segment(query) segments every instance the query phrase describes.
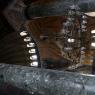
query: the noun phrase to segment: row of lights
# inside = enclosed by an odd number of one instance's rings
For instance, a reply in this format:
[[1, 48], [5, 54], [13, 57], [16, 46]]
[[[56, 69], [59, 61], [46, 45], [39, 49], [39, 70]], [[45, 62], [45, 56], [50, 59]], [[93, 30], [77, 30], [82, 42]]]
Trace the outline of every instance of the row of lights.
[[[95, 34], [95, 31], [95, 30], [92, 30], [91, 33], [93, 36], [91, 37], [94, 38], [95, 38], [95, 35], [94, 36], [93, 34]], [[95, 42], [92, 42], [91, 45], [93, 47], [95, 47]]]
[[[87, 16], [83, 14], [81, 18], [81, 25], [80, 29], [81, 27], [81, 32], [86, 32], [87, 30], [87, 25], [86, 27], [87, 23]], [[84, 51], [86, 48], [83, 46], [81, 46], [81, 54], [82, 54], [86, 53]], [[84, 39], [83, 38], [83, 40], [84, 40]]]
[[[80, 27], [80, 31], [82, 32], [86, 32], [87, 31], [86, 27], [87, 28], [86, 26], [87, 22], [87, 16], [86, 15], [82, 15]], [[81, 48], [81, 55], [80, 60], [81, 64], [83, 60], [84, 62], [85, 54], [85, 49], [86, 49], [83, 45]], [[75, 39], [73, 38], [69, 38], [68, 37], [67, 42], [73, 45], [74, 42], [75, 44]], [[72, 50], [72, 46], [69, 46], [63, 49], [67, 50], [65, 51], [71, 51]], [[81, 35], [80, 36], [81, 38]], [[84, 39], [83, 38], [83, 40], [84, 40]], [[81, 44], [81, 41], [80, 42]]]
[[[81, 32], [86, 32], [87, 31], [86, 27], [87, 28], [86, 26], [87, 22], [87, 16], [86, 15], [82, 15], [81, 22], [81, 24], [80, 28]], [[67, 42], [72, 44], [73, 42], [74, 44], [75, 40], [74, 38], [69, 38], [68, 37]], [[64, 49], [67, 50], [65, 49], [69, 50], [73, 50], [71, 48], [73, 47], [67, 47], [67, 48]], [[69, 19], [70, 19], [69, 17], [68, 22], [73, 22], [72, 18], [73, 20], [72, 16], [70, 21]], [[84, 39], [83, 38], [83, 40], [84, 40]]]
[[87, 26], [86, 28], [87, 20], [87, 16], [86, 15], [82, 15], [82, 16], [81, 26], [82, 32], [86, 32], [87, 30], [86, 31]]
[[[81, 52], [80, 53], [81, 53], [81, 56], [80, 56], [80, 62], [81, 64], [84, 64], [84, 61], [86, 56], [85, 56], [85, 50], [87, 49], [85, 48], [84, 38], [81, 38], [82, 39], [82, 42], [80, 41], [82, 44], [81, 44], [81, 47], [80, 50]], [[86, 26], [87, 25], [87, 16], [83, 14], [81, 17], [81, 26], [80, 26], [81, 31], [83, 33], [84, 32], [85, 33], [87, 31], [87, 26]], [[83, 36], [83, 34], [82, 35], [80, 34], [80, 37], [82, 37]], [[85, 36], [85, 35], [84, 35]]]
[[29, 49], [28, 53], [31, 54], [30, 59], [31, 61], [30, 66], [38, 67], [39, 62], [38, 61], [38, 57], [36, 48], [35, 47], [36, 45], [33, 41], [32, 43], [32, 38], [29, 36], [27, 35], [29, 35], [27, 31], [22, 31], [20, 34], [21, 37], [24, 37], [24, 42], [28, 43], [26, 45], [28, 49], [29, 47]]
[[[73, 5], [71, 7], [70, 5], [70, 10], [68, 12], [68, 16], [67, 21], [64, 23], [65, 35], [68, 37], [64, 40], [66, 40], [66, 46], [64, 47], [64, 51], [67, 51], [65, 52], [70, 51], [74, 48], [72, 46], [75, 41], [74, 37], [73, 39], [74, 36], [72, 32], [74, 32], [74, 29], [73, 31], [69, 28], [73, 27], [74, 24], [76, 19], [75, 17], [79, 11], [79, 8], [77, 6]], [[62, 30], [62, 32], [63, 32], [63, 31]]]

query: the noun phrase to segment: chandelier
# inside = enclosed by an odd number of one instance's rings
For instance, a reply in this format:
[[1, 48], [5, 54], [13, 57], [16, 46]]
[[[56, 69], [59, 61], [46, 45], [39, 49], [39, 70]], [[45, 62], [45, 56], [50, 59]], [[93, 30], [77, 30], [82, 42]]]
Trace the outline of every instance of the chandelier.
[[80, 64], [82, 62], [83, 58], [86, 48], [85, 43], [85, 35], [87, 30], [86, 28], [87, 20], [87, 16], [83, 13], [79, 11], [79, 7], [75, 5], [71, 6], [70, 7], [68, 10], [67, 18], [65, 22], [63, 24], [63, 28], [62, 28], [60, 33], [58, 34], [59, 38], [60, 42], [61, 40], [62, 46], [62, 50], [61, 48], [62, 54], [66, 59], [67, 59], [71, 61], [75, 64]]

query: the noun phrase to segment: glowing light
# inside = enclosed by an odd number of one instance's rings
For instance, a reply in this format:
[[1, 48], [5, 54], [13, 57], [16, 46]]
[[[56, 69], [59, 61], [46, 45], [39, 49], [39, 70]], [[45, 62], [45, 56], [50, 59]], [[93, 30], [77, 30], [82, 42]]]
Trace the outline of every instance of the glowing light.
[[23, 31], [19, 34], [22, 36], [26, 36], [28, 34], [27, 31]]
[[76, 42], [75, 41], [75, 39], [73, 39], [69, 38], [68, 41], [70, 43]]
[[24, 38], [24, 41], [26, 42], [31, 41], [31, 37], [28, 37]]
[[95, 17], [95, 12], [89, 12], [84, 14], [86, 14], [86, 15], [90, 16]]
[[38, 62], [36, 61], [33, 62], [29, 65], [36, 67], [38, 66]]
[[34, 43], [31, 43], [27, 44], [27, 47], [34, 47], [36, 45]]
[[95, 42], [91, 43], [91, 46], [94, 47], [95, 47]]
[[36, 49], [31, 49], [30, 48], [29, 53], [36, 53]]
[[95, 32], [95, 30], [92, 30], [91, 33], [94, 34]]
[[83, 19], [82, 23], [85, 24], [88, 22], [84, 20]]
[[83, 14], [82, 18], [85, 19], [88, 17], [84, 15]]
[[37, 55], [34, 55], [30, 56], [30, 59], [33, 60], [37, 60]]

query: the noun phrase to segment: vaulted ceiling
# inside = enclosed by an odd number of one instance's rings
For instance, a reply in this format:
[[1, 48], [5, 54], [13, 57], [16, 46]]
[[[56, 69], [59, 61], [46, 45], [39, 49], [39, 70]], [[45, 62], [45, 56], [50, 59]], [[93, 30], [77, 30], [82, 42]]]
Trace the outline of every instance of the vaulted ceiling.
[[[42, 18], [34, 19], [30, 21], [29, 22], [29, 26], [31, 27], [29, 27], [32, 33], [36, 38], [36, 40], [41, 42], [40, 39], [40, 35], [43, 34], [54, 35], [54, 33], [60, 32], [63, 26], [64, 21], [66, 20], [66, 16], [53, 16], [51, 17], [46, 17]], [[89, 49], [90, 51], [91, 36], [91, 30], [95, 29], [95, 18], [93, 17], [88, 16], [87, 21], [87, 32], [85, 36], [86, 36], [86, 43], [85, 43], [88, 50], [87, 52], [87, 56], [88, 54], [89, 56], [88, 51], [90, 54]], [[51, 55], [53, 59], [55, 56], [55, 59], [63, 57], [59, 54], [61, 53], [58, 51], [58, 47], [56, 46], [52, 43], [46, 44], [46, 42], [45, 42], [42, 44], [46, 46], [47, 44], [49, 47], [48, 46], [47, 51], [45, 50], [46, 51], [42, 53], [45, 54], [41, 56], [46, 57], [46, 52], [48, 52], [48, 48], [51, 48], [50, 53], [51, 51], [51, 54], [47, 54], [48, 57], [51, 57]], [[31, 2], [35, 4], [40, 3], [38, 4], [42, 3], [40, 4], [49, 3], [52, 1], [48, 0], [37, 0], [33, 2]], [[51, 40], [52, 38], [54, 36], [51, 36]], [[52, 46], [53, 44], [53, 48], [52, 50]], [[54, 1], [56, 0], [52, 0]], [[57, 48], [54, 48], [55, 47]]]
[[[42, 59], [47, 58], [59, 59], [64, 58], [61, 55], [59, 48], [55, 45], [52, 39], [53, 39], [55, 33], [60, 32], [63, 26], [63, 22], [67, 21], [66, 20], [66, 16], [53, 16], [49, 17], [39, 18], [35, 18], [33, 19], [28, 21], [27, 24], [27, 30], [31, 31], [35, 40], [37, 41], [39, 48], [40, 46], [41, 52], [41, 57]], [[1, 16], [0, 19], [2, 23], [1, 24], [0, 26], [4, 25], [3, 26], [3, 28], [1, 28], [1, 29], [0, 33], [1, 31], [0, 38], [1, 38], [7, 34], [13, 31], [14, 31], [12, 27], [7, 21], [2, 14], [2, 10], [1, 12]], [[90, 43], [91, 38], [90, 38], [91, 36], [90, 31], [94, 29], [95, 29], [95, 20], [94, 16], [92, 19], [92, 17], [88, 17], [87, 22], [88, 20], [87, 29], [88, 29], [87, 34], [89, 35], [86, 35], [86, 42], [89, 43]], [[30, 0], [32, 1], [28, 0], [30, 1], [28, 3], [27, 0], [24, 0], [25, 4], [27, 4], [27, 5], [31, 3], [37, 4], [37, 3], [41, 4], [50, 3], [52, 1], [56, 1], [54, 0]], [[42, 36], [43, 34], [48, 35], [49, 35], [49, 36], [51, 40], [50, 41], [44, 40], [46, 41], [42, 41], [40, 38], [41, 34]], [[5, 1], [1, 0], [0, 1], [1, 7], [0, 9], [4, 9], [9, 2], [8, 0]], [[3, 4], [6, 4], [4, 7]], [[6, 29], [7, 30], [5, 31], [4, 29]], [[7, 27], [7, 29], [5, 28], [6, 27]], [[7, 3], [4, 3], [5, 2]]]

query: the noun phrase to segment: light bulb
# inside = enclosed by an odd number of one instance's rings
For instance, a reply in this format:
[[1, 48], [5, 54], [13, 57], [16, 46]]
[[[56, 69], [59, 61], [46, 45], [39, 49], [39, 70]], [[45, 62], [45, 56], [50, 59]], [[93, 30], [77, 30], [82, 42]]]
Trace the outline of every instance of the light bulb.
[[95, 32], [95, 30], [92, 30], [91, 33], [94, 34]]
[[24, 38], [24, 41], [26, 42], [31, 41], [31, 37], [28, 37]]
[[31, 49], [30, 48], [29, 53], [36, 53], [36, 49]]
[[27, 44], [27, 47], [34, 47], [36, 45], [34, 43], [31, 43]]
[[93, 17], [95, 17], [95, 12], [87, 12], [89, 13], [84, 13], [87, 15]]
[[95, 47], [95, 42], [92, 42], [91, 45], [93, 47]]
[[88, 17], [84, 15], [83, 14], [82, 18], [85, 19]]
[[33, 62], [29, 65], [36, 67], [38, 66], [38, 62], [36, 61]]
[[84, 20], [83, 19], [82, 24], [86, 24], [87, 22], [88, 21]]
[[37, 58], [37, 55], [34, 55], [30, 56], [30, 59], [33, 60], [37, 60], [38, 56]]
[[75, 39], [73, 39], [69, 38], [68, 41], [70, 43], [76, 42], [75, 41]]
[[26, 36], [28, 34], [27, 31], [23, 31], [19, 34], [22, 36]]

